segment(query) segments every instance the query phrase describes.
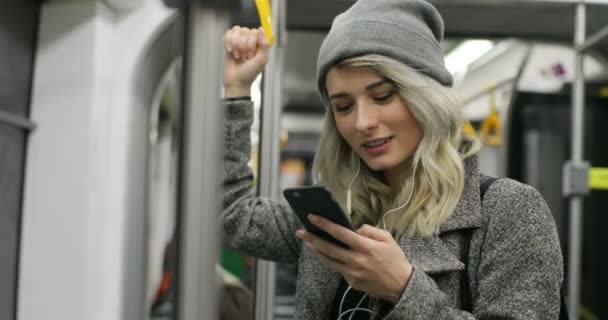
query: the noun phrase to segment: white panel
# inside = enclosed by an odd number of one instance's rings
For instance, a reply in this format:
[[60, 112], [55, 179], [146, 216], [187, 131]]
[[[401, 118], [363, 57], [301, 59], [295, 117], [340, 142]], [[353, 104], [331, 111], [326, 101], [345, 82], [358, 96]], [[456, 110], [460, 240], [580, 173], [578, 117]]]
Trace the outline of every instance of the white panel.
[[[104, 3], [91, 0], [45, 1], [42, 6], [32, 94], [31, 117], [39, 125], [29, 139], [25, 181], [23, 222], [17, 320], [57, 319], [68, 320], [124, 319], [124, 306], [132, 297], [123, 296], [125, 282], [144, 275], [125, 274], [125, 267], [130, 257], [125, 254], [126, 240], [125, 224], [129, 216], [129, 200], [143, 203], [144, 199], [130, 199], [128, 168], [145, 165], [145, 163], [131, 163], [129, 156], [130, 126], [134, 107], [147, 108], [140, 103], [146, 97], [138, 97], [133, 89], [141, 83], [134, 71], [150, 42], [167, 23], [172, 13], [162, 5], [162, 1], [148, 0], [129, 14], [112, 12]], [[147, 123], [147, 118], [137, 118], [136, 123]]]
[[39, 126], [30, 136], [26, 166], [19, 292], [18, 319], [52, 319], [60, 315], [67, 319], [85, 319], [86, 299], [85, 288], [86, 284], [87, 220], [89, 212], [89, 147], [91, 143], [90, 127], [92, 94], [94, 21], [95, 5], [85, 1], [66, 4], [49, 3], [42, 7], [38, 54], [36, 60], [31, 117]]
[[[543, 44], [534, 45], [534, 49], [527, 66], [518, 85], [519, 90], [545, 93], [560, 91], [565, 83], [571, 83], [574, 78], [574, 50], [570, 47], [561, 45]], [[587, 56], [585, 60], [585, 65], [584, 72], [587, 80], [600, 79], [608, 79], [608, 74], [606, 71], [606, 67], [593, 57]], [[563, 73], [557, 72], [558, 68], [562, 69]]]
[[471, 66], [466, 76], [456, 87], [458, 94], [465, 103], [463, 111], [465, 118], [472, 120], [479, 120], [487, 116], [490, 110], [490, 101], [485, 89], [490, 85], [497, 85], [502, 83], [503, 85], [496, 88], [496, 102], [498, 110], [503, 111], [508, 105], [511, 94], [511, 87], [514, 85], [508, 80], [515, 78], [527, 51], [527, 46], [519, 41], [506, 41], [499, 44], [489, 52], [476, 63]]
[[[573, 79], [574, 63], [574, 52], [570, 46], [541, 43], [528, 44], [513, 40], [509, 40], [501, 43], [471, 67], [468, 73], [456, 87], [458, 93], [465, 103], [463, 111], [465, 118], [472, 120], [480, 120], [486, 117], [490, 112], [489, 96], [486, 91], [486, 87], [491, 84], [500, 84], [496, 89], [496, 102], [499, 112], [504, 113], [510, 102], [514, 85], [510, 79], [515, 79], [522, 64], [529, 46], [531, 48], [530, 55], [517, 87], [521, 91], [548, 93], [560, 91], [566, 83], [570, 83]], [[607, 67], [594, 57], [588, 56], [585, 61], [585, 74], [587, 80], [602, 79], [608, 79]]]

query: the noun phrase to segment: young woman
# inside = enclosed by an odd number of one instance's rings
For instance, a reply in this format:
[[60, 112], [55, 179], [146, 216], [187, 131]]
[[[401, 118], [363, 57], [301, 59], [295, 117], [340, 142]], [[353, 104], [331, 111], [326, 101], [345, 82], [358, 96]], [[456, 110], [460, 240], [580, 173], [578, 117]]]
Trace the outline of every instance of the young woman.
[[336, 19], [319, 52], [318, 65], [318, 87], [327, 110], [324, 129], [314, 164], [314, 172], [350, 215], [357, 230], [353, 232], [313, 214], [309, 216], [311, 222], [348, 245], [349, 250], [329, 243], [302, 229], [295, 214], [283, 204], [253, 196], [251, 172], [247, 166], [250, 153], [249, 132], [252, 121], [252, 103], [249, 98], [250, 86], [267, 62], [269, 45], [262, 31], [236, 27], [226, 33], [225, 102], [227, 113], [225, 171], [225, 209], [222, 215], [227, 245], [264, 259], [299, 264], [295, 319], [557, 319], [560, 308], [560, 289], [562, 278], [562, 257], [552, 215], [541, 196], [533, 188], [509, 179], [496, 180], [483, 192], [480, 186], [490, 178], [478, 172], [478, 142], [463, 133], [460, 106], [451, 87], [453, 79], [444, 66], [440, 42], [443, 36], [443, 20], [433, 6], [421, 0], [360, 0]]

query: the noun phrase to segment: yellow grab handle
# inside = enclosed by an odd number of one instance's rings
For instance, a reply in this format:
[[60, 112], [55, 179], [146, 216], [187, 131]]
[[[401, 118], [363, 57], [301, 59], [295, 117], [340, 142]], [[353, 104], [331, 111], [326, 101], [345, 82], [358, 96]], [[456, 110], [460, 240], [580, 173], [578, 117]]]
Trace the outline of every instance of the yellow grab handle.
[[255, 0], [255, 2], [264, 32], [271, 46], [275, 43], [275, 39], [272, 26], [272, 14], [270, 5], [268, 0]]
[[592, 167], [589, 172], [589, 177], [588, 175], [590, 189], [601, 190], [608, 190], [608, 168]]
[[469, 136], [474, 137], [477, 135], [476, 130], [470, 122], [471, 121], [466, 120], [464, 121], [463, 122], [463, 128], [464, 130]]

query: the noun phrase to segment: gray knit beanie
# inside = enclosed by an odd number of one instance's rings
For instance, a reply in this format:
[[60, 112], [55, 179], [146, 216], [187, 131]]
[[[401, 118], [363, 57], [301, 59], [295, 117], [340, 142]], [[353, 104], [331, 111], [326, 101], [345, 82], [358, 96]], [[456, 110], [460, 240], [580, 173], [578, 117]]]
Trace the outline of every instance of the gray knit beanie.
[[439, 42], [443, 39], [444, 25], [442, 18], [434, 6], [424, 0], [358, 0], [355, 4], [334, 19], [331, 29], [322, 44], [319, 53], [317, 65], [317, 79], [320, 92], [325, 91], [325, 82], [327, 73], [332, 66], [348, 58], [370, 54], [377, 54], [392, 58], [436, 80], [442, 85], [451, 86], [454, 81], [449, 71], [445, 68], [443, 52]]

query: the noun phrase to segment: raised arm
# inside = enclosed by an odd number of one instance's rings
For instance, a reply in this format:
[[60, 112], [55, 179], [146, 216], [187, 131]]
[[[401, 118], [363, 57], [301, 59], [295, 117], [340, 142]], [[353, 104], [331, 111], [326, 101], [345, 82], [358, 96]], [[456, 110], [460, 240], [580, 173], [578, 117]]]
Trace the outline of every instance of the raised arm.
[[251, 150], [250, 133], [253, 116], [253, 104], [249, 97], [252, 83], [262, 71], [268, 60], [270, 47], [262, 30], [235, 27], [225, 34], [226, 54], [224, 76], [226, 119], [225, 129], [224, 184], [224, 207], [222, 218], [225, 245], [253, 256], [269, 260], [296, 263], [299, 254], [301, 243], [295, 236], [299, 224], [296, 217], [289, 208], [275, 201], [255, 196], [253, 188], [253, 174], [248, 165]]

